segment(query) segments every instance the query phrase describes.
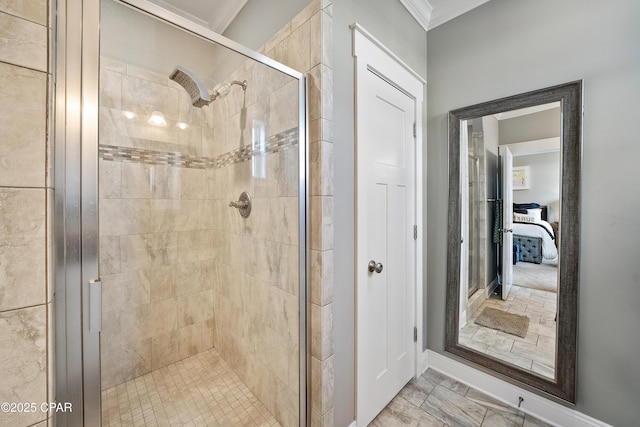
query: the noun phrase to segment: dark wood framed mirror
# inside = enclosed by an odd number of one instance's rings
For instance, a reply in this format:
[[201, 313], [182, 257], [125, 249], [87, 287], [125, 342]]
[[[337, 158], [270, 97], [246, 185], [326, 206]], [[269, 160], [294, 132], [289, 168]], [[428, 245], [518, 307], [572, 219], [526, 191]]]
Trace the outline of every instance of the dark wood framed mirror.
[[[577, 308], [579, 273], [581, 146], [582, 114], [582, 81], [575, 81], [454, 110], [449, 112], [449, 177], [447, 291], [445, 350], [485, 368], [571, 403], [575, 403]], [[502, 128], [498, 123], [501, 119], [543, 112], [552, 119], [558, 136], [531, 141], [525, 134], [520, 140], [501, 141], [499, 134], [509, 132], [506, 119]], [[554, 290], [544, 291], [523, 286], [524, 280], [513, 286], [513, 262], [534, 269], [547, 267]], [[551, 244], [538, 237], [531, 237], [511, 226], [513, 219], [536, 223], [540, 233], [551, 236]], [[543, 192], [519, 191], [531, 189], [528, 173], [533, 184], [544, 182], [552, 174], [558, 187], [553, 196], [542, 196]], [[473, 287], [470, 281], [470, 265], [481, 264], [480, 285]], [[512, 150], [516, 156], [537, 155], [527, 158], [531, 168], [510, 163]], [[500, 311], [507, 319], [483, 319], [492, 309]], [[521, 119], [512, 123], [511, 129], [526, 128]], [[555, 167], [544, 169], [536, 165], [550, 161]], [[529, 194], [546, 200], [523, 200]], [[542, 154], [555, 160], [539, 160]], [[482, 296], [471, 302], [469, 295]], [[471, 196], [474, 185], [479, 188]]]

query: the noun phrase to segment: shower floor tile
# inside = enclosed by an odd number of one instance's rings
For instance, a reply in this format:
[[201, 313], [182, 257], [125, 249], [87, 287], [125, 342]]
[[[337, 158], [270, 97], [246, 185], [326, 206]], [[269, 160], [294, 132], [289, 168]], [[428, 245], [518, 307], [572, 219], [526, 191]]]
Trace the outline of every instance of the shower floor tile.
[[201, 353], [103, 391], [102, 396], [102, 418], [103, 426], [215, 426], [225, 427], [236, 426], [281, 426], [221, 357], [215, 349], [210, 349]]

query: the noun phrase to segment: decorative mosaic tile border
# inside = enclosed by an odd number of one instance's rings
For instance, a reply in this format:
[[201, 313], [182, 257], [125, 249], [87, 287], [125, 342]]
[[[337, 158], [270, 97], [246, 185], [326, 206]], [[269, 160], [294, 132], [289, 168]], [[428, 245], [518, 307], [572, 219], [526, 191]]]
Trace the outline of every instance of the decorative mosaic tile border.
[[170, 165], [176, 167], [202, 169], [217, 169], [250, 160], [257, 155], [275, 153], [294, 146], [298, 144], [298, 128], [296, 127], [272, 136], [268, 138], [264, 151], [254, 151], [252, 146], [242, 147], [215, 157], [207, 157], [190, 155], [177, 152], [172, 152], [99, 144], [99, 158], [108, 161], [138, 163], [152, 165]]

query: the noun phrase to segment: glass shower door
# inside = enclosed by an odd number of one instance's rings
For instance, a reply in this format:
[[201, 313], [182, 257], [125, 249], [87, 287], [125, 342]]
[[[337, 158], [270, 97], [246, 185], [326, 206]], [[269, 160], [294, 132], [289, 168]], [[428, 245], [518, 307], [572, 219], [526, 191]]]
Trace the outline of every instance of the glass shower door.
[[99, 155], [99, 266], [102, 283], [102, 328], [100, 340], [102, 424], [113, 425], [139, 421], [151, 426], [166, 421], [177, 423], [203, 422], [215, 425], [299, 425], [305, 418], [305, 341], [304, 324], [306, 257], [304, 170], [304, 77], [284, 72], [271, 60], [224, 47], [225, 39], [203, 31], [203, 37], [112, 0], [102, 1], [100, 52]]

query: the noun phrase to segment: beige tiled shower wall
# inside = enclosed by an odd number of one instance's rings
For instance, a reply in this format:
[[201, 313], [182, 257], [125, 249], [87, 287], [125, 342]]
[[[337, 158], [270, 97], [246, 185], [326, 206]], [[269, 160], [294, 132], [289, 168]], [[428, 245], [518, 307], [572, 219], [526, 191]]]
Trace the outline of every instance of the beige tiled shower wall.
[[[113, 159], [107, 155], [128, 148], [202, 155], [202, 125], [206, 123], [204, 114], [182, 117], [189, 113], [188, 104], [184, 105], [179, 88], [171, 86], [167, 77], [107, 58], [101, 58], [100, 85], [100, 158], [99, 162], [100, 232], [100, 273], [103, 284], [103, 327], [101, 337], [101, 367], [102, 389], [108, 388], [195, 354], [213, 346], [213, 323], [214, 241], [206, 210], [212, 205], [205, 189], [205, 170], [175, 166], [160, 162], [145, 162], [134, 152]], [[153, 110], [162, 111], [170, 125], [162, 128], [151, 126], [147, 121]], [[182, 133], [175, 125], [179, 119], [192, 125]], [[118, 147], [105, 155], [104, 146]]]
[[[0, 403], [15, 404], [0, 412], [0, 425], [23, 426], [46, 426], [50, 419], [49, 413], [41, 411], [41, 404], [53, 400], [53, 283], [50, 276], [53, 188], [49, 170], [51, 145], [48, 139], [51, 123], [49, 115], [51, 78], [49, 60], [49, 0], [21, 1], [0, 0], [0, 343]], [[36, 404], [24, 410], [24, 402]]]
[[333, 0], [313, 0], [310, 5], [277, 33], [260, 51], [273, 58], [300, 71], [306, 72], [308, 77], [309, 152], [310, 164], [309, 176], [311, 233], [310, 238], [311, 256], [311, 310], [309, 317], [311, 324], [311, 426], [334, 426], [334, 392], [333, 303], [333, 188], [333, 55], [332, 51], [333, 29], [332, 18]]
[[[214, 143], [211, 155], [215, 156], [251, 144], [252, 129], [260, 129], [264, 124], [268, 137], [274, 137], [295, 129], [295, 145], [264, 155], [253, 156], [251, 160], [237, 163], [231, 166], [213, 170], [208, 181], [210, 190], [215, 197], [213, 216], [214, 228], [217, 232], [217, 284], [214, 288], [215, 347], [243, 381], [283, 426], [298, 426], [299, 340], [299, 205], [298, 188], [299, 179], [298, 118], [298, 81], [251, 60], [247, 61], [226, 80], [248, 80], [246, 96], [235, 86], [230, 95], [210, 105], [214, 122]], [[228, 207], [229, 200], [237, 200], [242, 190], [252, 194], [252, 210], [248, 219], [243, 219], [236, 210]]]
[[[110, 58], [101, 58], [100, 141], [100, 264], [103, 286], [102, 387], [107, 388], [215, 346], [227, 362], [283, 425], [298, 425], [298, 280], [299, 203], [298, 194], [298, 81], [249, 59], [226, 80], [248, 80], [246, 92], [239, 86], [232, 86], [230, 94], [201, 109], [191, 107], [186, 91], [166, 77]], [[252, 197], [252, 213], [246, 220], [228, 204], [246, 190]], [[267, 153], [251, 153], [253, 136], [264, 130]], [[154, 127], [146, 122], [155, 110], [163, 112], [167, 127]], [[179, 121], [189, 126], [183, 130], [175, 126]]]

